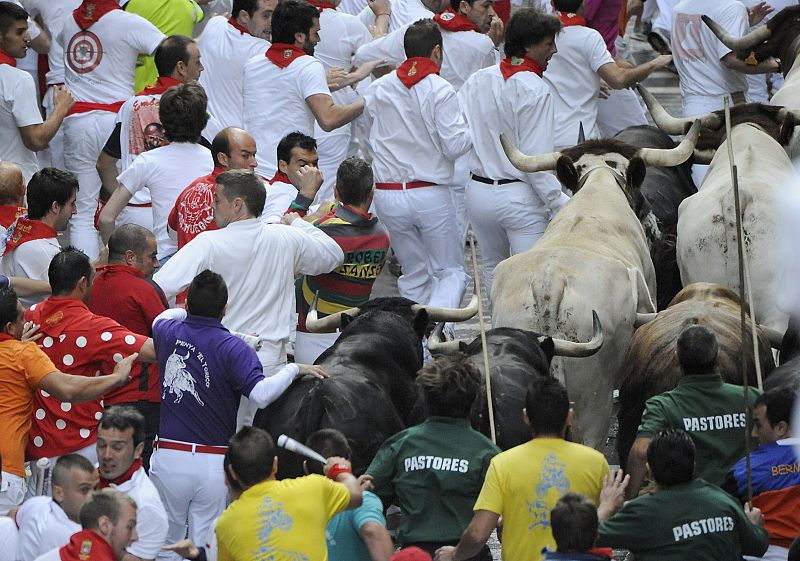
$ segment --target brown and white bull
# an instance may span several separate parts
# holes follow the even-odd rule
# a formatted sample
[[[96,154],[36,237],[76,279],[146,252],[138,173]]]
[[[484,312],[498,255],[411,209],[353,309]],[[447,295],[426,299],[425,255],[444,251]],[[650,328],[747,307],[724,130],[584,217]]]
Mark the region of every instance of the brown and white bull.
[[[592,310],[596,310],[603,326],[604,344],[597,354],[586,358],[553,357],[552,372],[565,383],[575,406],[586,444],[598,448],[605,442],[612,406],[612,396],[634,328],[637,312],[653,312],[656,288],[655,275],[643,226],[633,209],[638,189],[646,172],[646,165],[671,166],[684,162],[693,152],[699,129],[697,122],[680,145],[672,149],[654,149],[633,147],[617,140],[590,141],[560,152],[536,156],[524,156],[503,137],[503,146],[512,164],[526,173],[556,169],[558,179],[575,194],[555,217],[542,237],[532,249],[501,262],[496,270],[492,294],[494,327],[514,327],[575,341],[586,341],[592,336]]]
[[[754,312],[757,322],[779,331],[785,331],[788,318],[777,306],[782,259],[778,219],[787,194],[785,180],[793,171],[792,164],[782,144],[788,142],[795,127],[796,112],[778,107],[749,104],[732,108],[732,137],[734,160],[737,167],[746,257],[749,264]],[[678,209],[677,244],[677,259],[684,287],[696,282],[717,283],[739,292],[739,280],[737,241],[738,236],[728,149],[729,139],[724,137],[724,118],[721,111],[698,117],[705,126],[700,139],[710,151],[716,147],[708,141],[720,142],[697,193],[685,199]],[[640,86],[640,91],[657,125],[668,134],[680,134],[691,120],[671,117],[650,93]]]

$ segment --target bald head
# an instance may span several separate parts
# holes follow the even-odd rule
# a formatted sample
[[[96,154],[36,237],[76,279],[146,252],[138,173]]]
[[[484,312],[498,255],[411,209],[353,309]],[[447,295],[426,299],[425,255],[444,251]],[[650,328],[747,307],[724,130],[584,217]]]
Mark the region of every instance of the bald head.
[[[240,128],[232,127],[227,127],[217,134],[212,143],[212,153],[215,166],[220,167],[226,170],[233,169],[249,169],[254,172],[257,164],[255,159],[256,149],[255,139],[246,131]]]
[[[25,187],[21,169],[14,163],[7,161],[0,161],[0,205],[24,206]]]

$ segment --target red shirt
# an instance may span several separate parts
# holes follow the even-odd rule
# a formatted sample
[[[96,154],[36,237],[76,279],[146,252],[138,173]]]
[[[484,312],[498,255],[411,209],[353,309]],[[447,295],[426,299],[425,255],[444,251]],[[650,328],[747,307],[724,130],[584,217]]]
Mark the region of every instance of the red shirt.
[[[63,297],[51,297],[40,303],[32,306],[25,312],[25,319],[41,324],[40,331],[44,336],[36,342],[60,371],[71,374],[94,377],[111,373],[116,363],[134,352],[139,352],[148,338],[132,332],[111,319],[93,314],[83,302],[75,298]],[[37,390],[34,400],[32,425],[29,435],[27,454],[29,459],[58,456],[85,448],[96,441],[96,427],[103,410],[102,399],[75,404],[59,401],[42,390]]]
[[[150,337],[152,323],[156,316],[169,307],[167,300],[161,288],[137,269],[123,264],[115,264],[100,268],[94,279],[89,308],[93,313],[110,318],[133,332],[146,337]],[[133,382],[111,391],[104,396],[105,405],[143,401],[160,402],[160,385],[158,365],[138,361],[131,371]]]
[[[216,187],[215,180],[217,176],[226,170],[216,166],[211,174],[199,178],[192,182],[178,197],[168,219],[168,226],[177,233],[178,250],[204,231],[218,229],[213,217],[212,204]]]

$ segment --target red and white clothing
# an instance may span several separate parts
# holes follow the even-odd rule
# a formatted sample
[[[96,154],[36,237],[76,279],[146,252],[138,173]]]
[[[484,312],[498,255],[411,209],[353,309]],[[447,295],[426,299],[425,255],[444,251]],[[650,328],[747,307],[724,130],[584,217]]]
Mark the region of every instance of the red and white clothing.
[[[365,115],[369,131],[368,141],[376,184],[375,205],[378,216],[389,232],[393,247],[404,272],[398,280],[400,295],[419,303],[457,308],[468,282],[463,266],[463,248],[458,240],[452,219],[454,212],[449,188],[453,177],[454,160],[468,151],[471,143],[466,123],[459,107],[456,92],[448,82],[437,75],[438,67],[432,60],[425,58],[412,58],[403,63],[397,70],[373,82],[365,91]],[[426,186],[415,186],[422,181]]]
[[[119,185],[134,195],[145,188],[149,190],[152,201],[153,231],[157,242],[159,260],[169,257],[178,250],[177,241],[168,234],[167,225],[169,216],[178,197],[185,188],[200,176],[205,176],[213,170],[213,160],[210,151],[202,145],[188,142],[176,142],[154,149],[139,155],[129,167],[118,176]]]
[[[598,96],[600,89],[600,76],[596,73],[603,65],[615,63],[601,35],[595,30],[583,25],[567,25],[556,37],[556,46],[558,50],[550,60],[543,78],[550,88],[554,105],[554,142],[556,150],[576,145],[581,122],[585,132],[586,140],[604,137],[597,124]]]
[[[4,140],[0,144],[0,160],[10,161],[18,165],[22,172],[25,184],[39,168],[36,154],[24,145],[19,128],[39,124],[43,122],[39,108],[34,80],[27,72],[16,67],[16,59],[0,49],[0,134]]]
[[[199,45],[205,70],[201,75],[199,81],[207,93],[209,112],[215,115],[224,128],[231,126],[245,128],[242,113],[242,98],[244,65],[251,57],[265,53],[270,43],[264,39],[252,36],[247,30],[236,22],[222,16],[214,16],[208,23],[199,39]]]
[[[138,54],[152,54],[164,36],[158,29],[145,19],[120,9],[115,0],[84,0],[80,7],[66,20],[57,40],[65,51],[65,82],[77,101],[64,123],[65,144],[64,153],[66,168],[77,174],[80,186],[77,202],[78,214],[72,218],[70,225],[70,238],[72,244],[82,250],[93,260],[99,255],[100,241],[93,224],[101,182],[96,170],[96,161],[109,135],[114,128],[115,116],[123,102],[133,95],[134,71]],[[94,6],[89,17],[89,5]]]
[[[126,329],[113,320],[93,314],[83,302],[75,298],[51,297],[41,303],[33,306],[25,313],[25,321],[33,321],[41,326],[39,331],[44,335],[36,343],[62,372],[91,377],[110,374],[117,363],[130,354],[140,351],[147,338]],[[27,452],[28,459],[36,460],[42,457],[55,457],[83,449],[96,441],[96,427],[103,410],[101,399],[74,404],[59,401],[43,390],[37,390],[33,406],[34,413]]]
[[[115,489],[131,497],[137,503],[137,520],[136,529],[139,539],[126,549],[131,554],[144,559],[155,559],[166,542],[168,523],[166,512],[158,492],[142,466],[141,461],[137,459],[131,467],[134,472],[129,472],[112,481],[101,480],[100,486]]]
[[[707,15],[734,36],[742,36],[750,29],[746,6],[735,0],[683,0],[675,6],[672,15],[672,39],[673,59],[680,78],[680,88],[685,116],[693,116],[723,108],[723,96],[738,92],[747,93],[747,81],[745,75],[725,67],[720,60],[732,51],[718,40],[711,30],[701,21],[701,16]]]
[[[389,26],[388,30],[390,33],[407,26],[421,19],[433,19],[434,13],[424,6],[420,0],[395,0],[391,5],[391,15],[389,19]],[[359,17],[368,27],[374,25],[375,16],[368,7],[360,12]],[[346,8],[347,13],[354,13],[352,8]],[[348,2],[348,0],[344,0],[340,6],[345,6]]]
[[[265,224],[278,224],[298,194],[297,188],[292,185],[287,175],[279,171],[267,182],[266,189],[266,197],[264,209],[260,218],[261,222]]]
[[[552,174],[543,172],[528,174],[517,169],[509,161],[500,143],[500,133],[506,134],[513,144],[528,155],[553,152],[553,103],[549,88],[540,76],[542,71],[531,59],[507,58],[499,65],[478,71],[465,83],[459,93],[459,100],[467,121],[472,141],[470,166],[473,177],[467,187],[467,205],[470,221],[481,249],[483,271],[487,293],[490,293],[494,269],[498,263],[512,254],[529,249],[543,233],[550,219],[569,198],[562,192],[558,181]],[[475,176],[485,179],[488,183],[476,180]],[[497,201],[502,196],[507,200]]]
[[[116,554],[111,545],[99,534],[92,530],[81,530],[71,536],[69,542],[60,548],[51,550],[35,559],[35,561],[116,561]]]
[[[265,177],[272,177],[277,170],[277,145],[287,133],[297,131],[310,136],[314,134],[315,118],[306,101],[310,96],[319,94],[330,95],[324,68],[320,61],[288,45],[274,44],[264,53],[252,57],[244,66],[243,116],[247,129],[254,137],[258,147],[257,160],[258,164],[257,173]],[[274,56],[276,63],[269,56]]]
[[[216,177],[226,169],[214,167],[211,174],[197,178],[178,196],[168,218],[168,225],[171,230],[177,233],[177,246],[179,250],[203,231],[219,229],[214,220],[212,205],[216,188]]]
[[[0,205],[0,229],[4,230],[13,224],[16,219],[23,215],[27,214],[27,207],[19,207],[12,205]]]
[[[0,273],[10,277],[14,276],[40,280],[48,280],[48,271],[51,260],[61,249],[57,239],[56,230],[41,221],[19,217],[13,224],[13,230],[9,230],[5,235],[8,241],[3,248],[0,264]],[[20,299],[22,305],[26,308],[45,299],[41,297],[25,297]]]
[[[15,517],[19,529],[18,560],[34,559],[47,552],[61,547],[69,542],[70,536],[81,530],[81,525],[69,519],[61,506],[50,497],[42,496],[35,496],[23,502]]]

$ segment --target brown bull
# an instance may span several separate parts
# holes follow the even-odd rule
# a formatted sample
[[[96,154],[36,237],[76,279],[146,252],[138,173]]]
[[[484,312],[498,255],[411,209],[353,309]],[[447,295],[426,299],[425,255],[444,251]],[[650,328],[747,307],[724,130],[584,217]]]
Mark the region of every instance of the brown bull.
[[[619,395],[617,449],[621,465],[625,465],[641,419],[647,399],[676,387],[681,375],[676,354],[676,340],[684,329],[694,324],[700,324],[712,330],[717,336],[719,347],[716,370],[727,383],[742,384],[741,359],[742,348],[748,351],[746,368],[749,384],[756,385],[756,370],[752,355],[751,320],[747,315],[747,335],[742,345],[739,296],[734,292],[719,285],[708,283],[694,283],[681,290],[672,301],[667,309],[661,312],[651,321],[637,329],[625,358]],[[759,359],[763,375],[767,375],[775,366],[769,340],[758,327]]]

